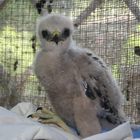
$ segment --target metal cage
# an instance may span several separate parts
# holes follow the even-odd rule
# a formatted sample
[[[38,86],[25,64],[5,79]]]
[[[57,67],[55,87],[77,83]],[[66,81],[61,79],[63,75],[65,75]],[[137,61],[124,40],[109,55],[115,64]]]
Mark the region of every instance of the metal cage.
[[[52,12],[63,14],[69,16],[78,26],[75,32],[74,38],[77,44],[81,47],[92,49],[95,53],[102,57],[111,69],[114,76],[117,80],[126,99],[124,106],[125,112],[129,116],[131,121],[137,123],[139,122],[140,108],[140,60],[140,16],[140,0],[53,0],[52,7]],[[33,37],[35,33],[36,19],[40,16],[37,11],[35,4],[38,0],[2,0],[0,3],[0,106],[11,107],[17,103],[23,101],[29,101],[35,103],[33,104],[48,106],[49,102],[47,96],[47,95],[34,75],[32,69],[32,65],[35,53],[37,50],[39,45]]]

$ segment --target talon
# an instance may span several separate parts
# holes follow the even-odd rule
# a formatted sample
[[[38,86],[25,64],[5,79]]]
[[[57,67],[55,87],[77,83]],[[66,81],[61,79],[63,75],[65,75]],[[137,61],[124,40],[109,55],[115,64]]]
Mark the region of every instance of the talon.
[[[28,118],[32,118],[33,116],[33,114],[31,114],[26,117]]]
[[[31,117],[32,118],[36,118],[38,122],[45,124],[54,124],[61,128],[65,131],[70,132],[70,130],[68,126],[64,123],[62,119],[53,112],[47,109],[42,107],[38,107],[36,110],[36,111],[40,111],[41,112],[37,112],[28,116],[28,118]]]
[[[42,107],[38,107],[36,110],[36,112],[40,110],[42,111],[44,109]]]

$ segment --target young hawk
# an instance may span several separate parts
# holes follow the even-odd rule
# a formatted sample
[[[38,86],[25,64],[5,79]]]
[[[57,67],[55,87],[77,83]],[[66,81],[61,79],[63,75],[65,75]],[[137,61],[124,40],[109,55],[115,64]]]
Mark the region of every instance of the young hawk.
[[[120,124],[126,120],[122,107],[123,101],[123,97],[120,90],[118,86],[113,78],[111,73],[102,59],[89,50],[78,48],[74,42],[72,37],[74,30],[73,22],[67,17],[60,15],[54,14],[50,14],[40,18],[37,23],[37,35],[41,46],[39,51],[36,56],[34,64],[34,70],[37,77],[47,92],[50,100],[56,112],[70,127],[75,128],[81,137],[86,137],[95,134],[99,133],[104,126],[105,123],[107,128],[109,125],[115,126]]]

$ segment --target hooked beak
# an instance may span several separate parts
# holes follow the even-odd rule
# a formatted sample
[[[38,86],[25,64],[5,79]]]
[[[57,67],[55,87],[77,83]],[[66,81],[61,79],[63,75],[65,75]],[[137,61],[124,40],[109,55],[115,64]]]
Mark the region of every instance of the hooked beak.
[[[57,45],[60,40],[60,32],[56,31],[55,30],[52,34],[52,41],[54,41]]]

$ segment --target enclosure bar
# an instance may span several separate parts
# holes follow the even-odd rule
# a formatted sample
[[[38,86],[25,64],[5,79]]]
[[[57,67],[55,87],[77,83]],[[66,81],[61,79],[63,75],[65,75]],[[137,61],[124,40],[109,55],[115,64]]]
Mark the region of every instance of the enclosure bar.
[[[88,16],[91,16],[89,15],[97,9],[95,8],[97,8],[102,4],[103,0],[92,0],[88,7],[82,12],[81,13],[74,22],[74,24],[77,28],[85,19],[87,19]]]
[[[129,9],[135,16],[138,21],[139,23],[140,21],[140,10],[138,6],[134,0],[123,0]]]

